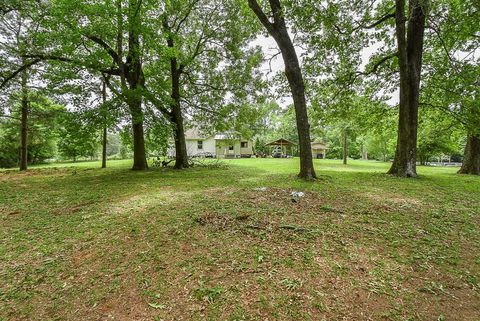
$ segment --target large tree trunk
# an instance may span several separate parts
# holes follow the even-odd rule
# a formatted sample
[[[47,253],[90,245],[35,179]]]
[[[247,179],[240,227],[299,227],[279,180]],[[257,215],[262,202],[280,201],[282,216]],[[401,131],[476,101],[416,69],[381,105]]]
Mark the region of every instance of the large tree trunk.
[[[297,130],[299,139],[300,159],[300,170],[299,177],[306,179],[311,179],[316,178],[316,174],[314,170],[311,147],[310,126],[308,119],[305,95],[305,89],[302,75],[296,52],[285,27],[283,36],[281,36],[277,42],[282,49],[282,54],[285,65],[285,71],[293,97],[296,118]]]
[[[143,113],[141,105],[141,98],[137,98],[132,100],[129,105],[132,116],[132,122],[133,144],[134,161],[132,169],[135,170],[143,170],[148,169],[145,150],[144,132],[143,123]]]
[[[175,128],[174,134],[175,142],[175,164],[174,168],[178,169],[187,168],[188,166],[187,144],[185,140],[185,131],[183,125],[183,119],[182,110],[180,104],[179,79],[179,76],[177,72],[176,79],[173,83],[172,90],[173,88],[172,95],[173,100],[172,109],[172,118]]]
[[[256,0],[249,0],[249,5],[260,21],[275,40],[281,51],[285,67],[285,72],[291,91],[295,109],[297,130],[299,138],[300,160],[300,170],[299,177],[306,179],[311,179],[316,178],[316,174],[314,170],[311,147],[310,128],[308,118],[304,83],[302,73],[296,52],[287,29],[282,8],[279,0],[269,0],[274,20],[273,24],[262,10]]]
[[[20,171],[27,170],[28,164],[28,90],[27,86],[28,76],[26,68],[22,73],[21,84],[21,128],[21,140]]]
[[[172,101],[171,110],[172,120],[174,127],[175,153],[175,169],[183,169],[189,167],[186,143],[184,129],[184,123],[180,101],[180,79],[182,71],[182,67],[178,67],[176,58],[171,58],[171,71],[172,91],[171,95]],[[173,38],[168,38],[168,45],[173,48]]]
[[[477,135],[469,134],[467,138],[467,143],[465,147],[463,163],[461,168],[458,172],[459,174],[463,174],[480,175],[480,136]]]
[[[106,105],[106,84],[107,83],[103,82],[102,91],[102,103],[103,103],[102,107],[104,115],[104,119],[102,138],[102,163],[101,168],[106,168],[107,156],[107,132],[106,115],[105,117],[106,112],[105,107],[106,109],[105,103]]]
[[[189,167],[188,160],[187,150],[185,136],[183,122],[183,117],[181,112],[180,105],[176,104],[176,106],[173,110],[173,118],[175,125],[174,137],[175,141],[175,164],[174,169],[181,169]]]
[[[428,0],[409,0],[409,7],[408,30],[405,29],[405,0],[396,0],[396,32],[398,47],[398,54],[400,70],[400,91],[399,114],[397,145],[394,161],[388,173],[399,176],[408,177],[416,177],[416,153],[420,80],[422,64],[422,60],[426,14],[428,7]]]
[[[348,136],[347,129],[344,129],[343,134],[343,144],[342,142],[343,148],[343,164],[346,165],[347,165],[348,153]]]
[[[134,164],[132,170],[144,170],[148,168],[145,151],[145,146],[143,122],[142,98],[138,90],[144,86],[145,82],[143,74],[141,58],[140,36],[139,32],[141,28],[140,9],[141,1],[135,0],[129,0],[128,43],[129,51],[127,56],[126,73],[130,91],[129,96],[128,103],[132,118]]]

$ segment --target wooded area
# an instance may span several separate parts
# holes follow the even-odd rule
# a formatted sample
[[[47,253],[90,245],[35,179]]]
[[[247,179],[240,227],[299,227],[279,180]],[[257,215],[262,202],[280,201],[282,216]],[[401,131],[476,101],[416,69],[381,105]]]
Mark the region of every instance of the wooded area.
[[[300,176],[306,179],[315,178],[310,145],[313,140],[325,141],[329,147],[326,157],[362,157],[394,162],[388,173],[400,176],[416,177],[416,165],[444,159],[463,161],[461,173],[478,175],[480,171],[479,141],[480,111],[478,95],[479,56],[478,5],[475,1],[356,1],[296,2],[273,0],[264,3],[252,0],[216,1],[187,0],[152,3],[145,1],[96,1],[92,2],[7,0],[3,2],[1,14],[1,73],[2,111],[0,123],[1,146],[0,167],[18,166],[23,171],[30,164],[51,160],[104,157],[109,135],[120,136],[125,155],[132,153],[134,170],[148,169],[148,155],[165,155],[168,146],[175,149],[175,169],[189,167],[184,128],[200,127],[207,131],[233,131],[256,141],[256,149],[264,151],[267,139],[283,137],[298,143],[300,160]],[[279,48],[276,54],[258,42],[268,42],[270,37]],[[273,63],[279,66],[274,70],[264,70]],[[293,116],[287,101],[292,101]]]

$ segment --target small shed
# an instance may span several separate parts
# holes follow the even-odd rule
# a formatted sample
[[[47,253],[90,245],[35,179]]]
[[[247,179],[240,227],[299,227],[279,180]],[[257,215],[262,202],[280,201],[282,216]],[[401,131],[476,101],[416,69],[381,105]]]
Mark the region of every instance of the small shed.
[[[312,142],[311,145],[312,153],[312,157],[318,159],[323,159],[325,158],[326,150],[327,149],[325,144],[321,142]]]
[[[272,147],[272,156],[278,158],[283,157],[287,157],[288,155],[287,151],[290,149],[290,155],[292,155],[293,154],[292,149],[294,145],[295,147],[295,143],[283,138],[281,138],[264,145],[267,146]]]

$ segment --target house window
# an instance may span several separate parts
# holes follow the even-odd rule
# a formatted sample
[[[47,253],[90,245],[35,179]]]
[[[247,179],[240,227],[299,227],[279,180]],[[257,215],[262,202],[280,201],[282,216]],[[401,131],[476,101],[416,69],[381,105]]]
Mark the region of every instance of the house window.
[[[197,149],[202,150],[203,150],[203,142],[202,140],[198,140],[197,143]]]
[[[229,148],[230,151],[233,151],[234,150],[234,146],[232,145],[230,145]]]
[[[248,142],[241,142],[241,148],[248,148]]]

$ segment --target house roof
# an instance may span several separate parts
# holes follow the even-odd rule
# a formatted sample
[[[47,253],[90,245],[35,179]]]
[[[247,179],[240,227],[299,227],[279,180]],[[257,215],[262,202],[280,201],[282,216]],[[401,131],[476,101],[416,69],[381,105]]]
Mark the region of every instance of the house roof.
[[[281,138],[267,144],[265,145],[268,146],[291,146],[296,144],[292,142],[283,138]]]
[[[195,140],[198,139],[205,139],[209,137],[211,137],[211,135],[208,135],[203,132],[202,132],[197,128],[192,128],[185,131],[185,139]]]
[[[214,139],[217,140],[227,140],[240,139],[239,134],[234,132],[222,132],[224,133],[219,133],[214,136]]]
[[[326,145],[324,143],[320,142],[312,142],[311,144],[311,148],[314,149],[326,149]]]
[[[215,140],[224,140],[241,139],[240,135],[238,133],[231,131],[218,133],[213,135],[204,132],[197,128],[191,128],[185,131],[185,139],[190,140],[203,140],[212,137],[212,135]]]

